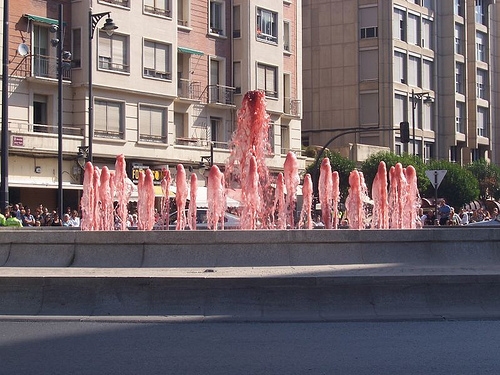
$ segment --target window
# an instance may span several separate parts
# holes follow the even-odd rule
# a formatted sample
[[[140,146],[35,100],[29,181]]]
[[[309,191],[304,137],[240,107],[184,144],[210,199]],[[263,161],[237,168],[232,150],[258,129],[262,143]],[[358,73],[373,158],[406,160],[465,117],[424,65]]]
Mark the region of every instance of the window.
[[[456,113],[456,132],[464,134],[465,132],[465,103],[463,102],[456,102],[456,109],[455,107]]]
[[[235,5],[234,7],[233,5],[233,38],[240,38],[241,36],[241,26],[240,11],[240,7],[239,5]]]
[[[122,138],[123,134],[123,103],[101,100],[95,100],[95,125],[94,130],[96,136],[112,138]]]
[[[187,113],[175,112],[174,113],[174,122],[176,134],[176,143],[179,144],[185,142],[184,138],[188,138],[187,124],[187,120],[188,118]]]
[[[477,60],[484,62],[486,62],[486,53],[487,39],[487,35],[484,33],[480,32],[476,32],[476,56]]]
[[[428,90],[432,90],[434,89],[433,84],[433,62],[429,60],[424,59],[422,65],[422,88]]]
[[[378,49],[374,50],[363,50],[359,52],[359,56],[360,70],[359,72],[361,81],[370,80],[378,80],[378,66],[379,68],[378,59]]]
[[[215,117],[211,117],[210,120],[210,135],[209,139],[214,142],[214,147],[221,148],[227,148],[227,142],[226,144],[225,134],[223,126],[223,121],[221,118]]]
[[[403,83],[407,83],[406,78],[406,54],[396,51],[394,53],[394,59],[393,64],[394,62],[393,70],[394,78],[394,82]]]
[[[278,42],[277,24],[278,14],[261,8],[257,8],[257,39],[262,40],[268,41],[274,43]]]
[[[277,83],[277,69],[278,68],[262,64],[257,64],[257,89],[264,91],[266,96],[274,98],[278,98]]]
[[[407,24],[408,22],[408,32],[407,39],[408,43],[416,45],[420,45],[420,37],[419,33],[420,25],[420,17],[411,13],[408,13]]]
[[[458,162],[459,158],[459,150],[457,146],[450,146],[450,161],[454,163]]]
[[[424,147],[424,162],[426,163],[430,161],[434,156],[433,157],[434,153],[433,151],[434,149],[434,145],[433,143],[425,142]]]
[[[433,23],[432,21],[428,19],[422,18],[422,30],[421,41],[421,45],[423,48],[432,49],[433,47],[433,35],[432,31]]]
[[[370,38],[374,38],[378,37],[378,21],[377,16],[378,7],[369,7],[367,8],[359,8],[360,39]]]
[[[456,23],[455,26],[454,37],[455,35],[455,53],[458,54],[463,55],[464,53],[464,26],[460,24]]]
[[[401,41],[406,41],[406,32],[405,34],[406,26],[406,12],[403,10],[395,8],[394,10],[393,25],[393,37],[396,39],[403,40]]]
[[[487,94],[487,89],[486,91],[488,80],[488,73],[487,71],[482,69],[478,69],[477,71],[476,90],[476,94],[478,98],[484,99],[488,99]]]
[[[283,47],[285,51],[290,52],[291,52],[290,37],[290,24],[288,21],[284,21],[283,24]]]
[[[421,59],[418,57],[411,55],[408,58],[408,84],[415,87],[420,87],[421,85]]]
[[[47,116],[48,102],[48,97],[44,95],[34,94],[33,97],[33,125],[34,123],[33,130],[35,132],[48,132],[48,120]],[[42,124],[44,126],[38,126]]]
[[[224,3],[219,1],[210,1],[210,25],[209,23],[210,28],[209,32],[215,34],[220,35],[224,35]]]
[[[487,137],[488,135],[488,108],[482,107],[478,107],[477,110],[477,135],[483,137]]]
[[[149,77],[167,80],[171,80],[170,58],[171,52],[171,45],[149,41],[144,41],[144,66],[143,73],[145,77]]]
[[[170,2],[170,0],[144,0],[144,12],[147,13],[154,14],[167,17],[171,17]]]
[[[455,15],[461,16],[462,17],[464,16],[463,7],[463,0],[454,0],[454,9]]]
[[[72,55],[71,64],[72,64],[72,68],[80,68],[81,66],[81,30],[82,29],[78,28],[76,29],[72,29],[72,47],[71,51]]]
[[[433,10],[434,8],[434,0],[423,0],[423,4],[422,5],[428,9]]]
[[[457,93],[464,94],[464,64],[462,63],[458,63],[457,61],[456,66],[455,75],[456,91]]]
[[[241,62],[238,61],[233,63],[233,87],[235,87],[235,93],[237,94],[241,94]]]
[[[129,1],[127,0],[100,0],[100,1],[108,3],[125,7],[129,7]]]
[[[128,40],[127,36],[119,35],[115,33],[111,36],[108,36],[105,32],[101,31],[99,33],[99,68],[109,70],[123,72],[129,72],[128,57],[127,48]]]
[[[471,158],[473,162],[481,159],[481,154],[479,149],[478,148],[475,148],[471,149]]]
[[[140,105],[139,123],[140,133],[140,141],[157,142],[166,142],[166,133],[165,129],[166,119],[166,111],[164,108],[142,105]]]
[[[281,125],[280,130],[281,128],[281,154],[287,154],[290,150],[290,133],[289,128],[290,127]]]
[[[427,104],[422,106],[423,112],[423,129],[426,130],[433,130],[434,128],[433,123],[433,113],[434,107],[432,104],[428,105]]]
[[[394,100],[394,123],[395,125],[399,125],[399,124],[407,119],[408,101],[407,97],[403,95],[396,94]]]
[[[367,125],[378,124],[379,120],[379,110],[378,93],[371,93],[369,94],[362,94],[359,96],[360,104],[360,111],[359,115],[360,119],[360,125]]]
[[[189,0],[177,0],[177,9],[178,25],[181,26],[185,26],[185,27],[189,26]]]
[[[38,25],[34,25],[33,40],[34,57],[33,66],[33,72],[35,76],[45,77],[49,77],[50,52],[48,47],[49,45],[49,33],[48,28]]]
[[[475,17],[476,23],[480,23],[481,24],[486,25],[486,15],[485,8],[486,8],[484,0],[475,0]]]

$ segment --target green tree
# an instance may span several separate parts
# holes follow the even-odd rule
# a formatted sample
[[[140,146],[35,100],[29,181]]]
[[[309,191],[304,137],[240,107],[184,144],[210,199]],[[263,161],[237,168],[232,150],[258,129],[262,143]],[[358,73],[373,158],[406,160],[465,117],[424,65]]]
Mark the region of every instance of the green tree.
[[[475,176],[478,181],[479,187],[479,197],[484,200],[489,198],[500,199],[500,168],[494,164],[489,163],[482,159],[469,164],[466,168]]]
[[[404,168],[410,165],[414,167],[417,173],[417,180],[418,188],[421,194],[427,190],[430,184],[430,183],[425,174],[425,165],[420,158],[411,156],[412,155],[406,154],[400,156],[390,152],[381,152],[371,156],[362,163],[361,169],[364,175],[369,191],[371,191],[373,180],[378,170],[378,167],[381,161],[385,161],[388,174],[391,167],[395,166],[397,163],[401,163]]]
[[[328,157],[332,168],[332,172],[336,170],[339,174],[339,187],[341,196],[341,200],[344,201],[347,196],[348,189],[349,185],[349,175],[351,171],[355,169],[355,162],[352,161],[342,156],[337,152],[333,152],[327,149],[323,152],[323,157],[318,161],[318,165],[316,171],[314,163],[307,167],[306,172],[311,174],[314,183],[316,184],[318,180],[319,176],[319,170],[321,165],[321,161],[326,157]]]
[[[479,186],[478,181],[474,175],[468,170],[455,163],[443,160],[434,160],[429,163],[428,169],[433,170],[447,170],[447,173],[440,185],[438,191],[438,195],[446,199],[446,202],[457,209],[479,197]],[[427,196],[434,196],[434,189],[431,185],[427,190]]]

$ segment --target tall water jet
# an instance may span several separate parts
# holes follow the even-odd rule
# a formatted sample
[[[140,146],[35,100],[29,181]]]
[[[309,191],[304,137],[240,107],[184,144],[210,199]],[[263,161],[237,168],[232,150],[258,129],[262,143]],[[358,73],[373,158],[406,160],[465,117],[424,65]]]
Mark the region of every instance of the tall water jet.
[[[350,229],[364,229],[365,216],[364,203],[362,174],[358,170],[354,170],[350,172],[349,181],[349,185],[350,185],[347,199],[346,200],[346,208],[349,225]]]
[[[332,227],[333,229],[337,229],[339,225],[339,212],[338,207],[340,200],[340,181],[339,174],[337,171],[333,171],[335,172],[332,172],[332,210],[333,208],[332,216],[333,220],[332,221]]]
[[[279,229],[286,229],[286,216],[287,214],[285,200],[285,188],[284,175],[280,172],[277,177],[275,193],[275,199],[274,201],[272,218],[275,220],[274,224],[274,228]]]
[[[196,230],[197,216],[197,204],[196,200],[197,192],[197,177],[195,173],[192,173],[190,179],[190,200],[188,212],[188,225],[191,230]]]
[[[284,174],[286,190],[287,195],[286,196],[287,218],[287,224],[291,229],[295,228],[294,214],[297,198],[297,189],[300,182],[300,179],[297,159],[295,153],[289,151],[286,157],[284,165]]]
[[[391,207],[390,218],[390,228],[397,229],[402,229],[404,220],[404,209],[406,200],[406,196],[408,191],[407,186],[407,181],[401,163],[397,163],[395,167],[391,167],[389,174],[390,179],[389,200],[389,206]]]
[[[245,175],[246,178],[243,185],[245,189],[242,188],[242,195],[243,207],[241,217],[241,229],[257,229],[258,220],[258,216],[262,207],[261,203],[262,199],[259,193],[259,178],[256,158],[252,155],[249,159],[250,159],[248,171]]]
[[[93,229],[93,224],[94,202],[95,196],[93,188],[94,188],[93,178],[94,176],[94,170],[93,166],[91,162],[86,162],[84,170],[83,191],[80,205],[82,214],[81,223],[81,229],[87,231]]]
[[[165,168],[162,168],[162,172],[163,176],[161,183],[162,195],[160,205],[161,212],[162,228],[168,230],[169,228],[170,204],[170,193],[171,175],[169,170]]]
[[[93,213],[93,219],[92,226],[93,230],[101,230],[100,223],[101,225],[100,216],[100,203],[101,205],[100,196],[100,178],[101,170],[96,166],[94,166],[93,187],[94,197],[93,204],[94,202]]]
[[[186,173],[184,168],[182,164],[177,164],[176,185],[176,194],[177,216],[177,221],[176,230],[184,230],[186,226],[186,215],[185,208],[187,200],[188,192],[188,187],[186,177]]]
[[[326,229],[332,229],[332,213],[333,191],[333,178],[329,158],[324,158],[321,164],[320,171],[320,177],[318,183],[319,199],[321,204],[322,220],[324,225]]]
[[[249,91],[244,96],[241,107],[238,112],[238,124],[231,141],[231,154],[226,164],[225,175],[228,184],[240,184],[242,192],[242,197],[254,195],[256,190],[260,199],[252,203],[253,207],[258,203],[254,212],[260,217],[254,220],[247,218],[243,219],[242,228],[247,225],[252,226],[250,222],[258,223],[261,228],[271,228],[271,215],[273,200],[270,184],[269,171],[266,164],[266,157],[271,154],[271,147],[269,143],[269,116],[266,111],[265,93],[261,91]],[[249,179],[250,165],[253,156],[256,165],[251,172],[257,176],[257,186],[247,185],[249,181],[252,185],[255,181],[254,175]]]
[[[299,228],[309,229],[313,229],[311,211],[312,207],[313,187],[312,180],[310,174],[306,174],[304,178],[303,189],[302,187],[303,197],[303,204],[301,212],[299,224]]]
[[[145,172],[141,171],[139,172],[138,193],[137,209],[138,213],[138,230],[152,230],[155,223],[154,212],[154,201],[155,197],[154,190],[154,182],[153,175],[149,167]]]
[[[100,210],[98,218],[100,223],[99,225],[99,229],[109,231],[114,229],[114,220],[113,199],[111,195],[111,190],[110,185],[111,177],[110,172],[107,166],[104,166],[101,171],[100,179],[99,192],[99,196],[100,202],[99,206]]]
[[[217,230],[219,222],[222,230],[224,227],[224,216],[226,207],[225,179],[223,174],[216,165],[213,165],[210,170],[208,178],[207,191],[208,205],[207,218],[208,228],[210,229]]]
[[[127,177],[126,168],[126,163],[125,158],[123,154],[117,156],[115,164],[114,184],[116,191],[116,199],[117,205],[116,212],[119,218],[120,224],[120,230],[127,230],[128,208],[128,204],[133,188],[133,184],[131,180]]]
[[[372,222],[372,228],[377,229],[388,229],[389,227],[388,193],[387,172],[385,161],[381,161],[379,164],[377,173],[373,181],[372,186],[373,211]]]
[[[420,207],[420,198],[417,183],[417,177],[415,168],[412,166],[408,166],[405,170],[405,174],[407,182],[407,189],[406,200],[404,208],[404,218],[403,227],[407,229],[421,228],[421,222],[418,216],[418,212]]]

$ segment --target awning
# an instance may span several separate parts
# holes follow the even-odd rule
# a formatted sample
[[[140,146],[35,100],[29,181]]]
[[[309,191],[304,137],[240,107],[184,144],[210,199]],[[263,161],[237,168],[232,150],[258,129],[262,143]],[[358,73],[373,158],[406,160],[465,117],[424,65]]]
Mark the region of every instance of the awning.
[[[58,189],[58,183],[51,181],[38,179],[38,180],[33,179],[29,179],[17,178],[9,178],[8,183],[9,187],[26,188],[35,188],[54,189]],[[83,185],[77,184],[72,184],[68,182],[63,182],[62,186],[64,190],[83,190]]]
[[[57,20],[48,18],[34,15],[26,14],[23,16],[29,19],[28,20],[49,24],[53,25],[54,24],[56,25],[60,22]],[[63,22],[64,25],[66,25],[66,22]]]
[[[202,56],[204,55],[204,53],[200,51],[188,48],[182,47],[178,47],[178,52],[185,53]]]

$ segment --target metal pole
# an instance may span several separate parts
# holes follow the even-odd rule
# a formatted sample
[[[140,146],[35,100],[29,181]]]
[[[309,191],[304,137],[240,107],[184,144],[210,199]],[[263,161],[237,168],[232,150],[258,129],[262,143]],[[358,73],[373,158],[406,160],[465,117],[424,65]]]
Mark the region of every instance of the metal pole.
[[[59,25],[57,35],[59,42],[57,46],[57,62],[58,84],[58,202],[60,219],[62,217],[64,212],[63,201],[62,173],[63,169],[63,74],[62,61],[63,39],[64,34],[63,31],[63,4],[59,4]]]
[[[416,126],[415,121],[415,116],[416,102],[415,93],[413,89],[412,90],[412,120],[413,134],[413,138],[412,142],[413,146],[413,155],[415,158],[416,154],[416,149],[415,130]]]
[[[8,88],[9,66],[9,54],[8,50],[9,32],[9,0],[4,0],[3,25],[3,45],[2,68],[2,124],[1,147],[1,170],[0,193],[0,209],[2,210],[9,205],[8,172],[9,139],[8,120]]]
[[[93,33],[92,10],[89,10],[89,37],[88,44],[89,42],[88,57],[88,65],[89,73],[88,71],[89,87],[89,102],[88,106],[89,124],[89,128],[88,143],[89,141],[88,150],[88,161],[93,162],[93,104],[92,81],[93,77],[92,76],[92,45]]]

